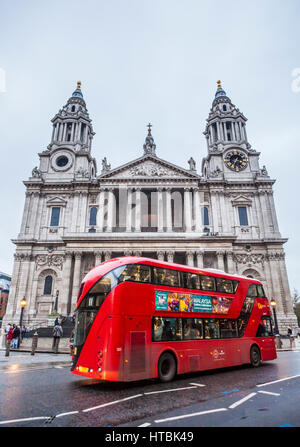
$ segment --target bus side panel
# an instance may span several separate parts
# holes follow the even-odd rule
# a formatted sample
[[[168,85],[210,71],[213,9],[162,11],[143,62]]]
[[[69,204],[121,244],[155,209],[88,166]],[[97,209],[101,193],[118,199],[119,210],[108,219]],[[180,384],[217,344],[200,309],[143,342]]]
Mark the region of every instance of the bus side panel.
[[[150,330],[151,326],[151,321],[150,317],[139,316],[131,315],[124,317],[125,335],[124,354],[123,381],[132,381],[145,379],[153,377],[151,369],[151,359],[149,354],[151,342],[151,334]]]

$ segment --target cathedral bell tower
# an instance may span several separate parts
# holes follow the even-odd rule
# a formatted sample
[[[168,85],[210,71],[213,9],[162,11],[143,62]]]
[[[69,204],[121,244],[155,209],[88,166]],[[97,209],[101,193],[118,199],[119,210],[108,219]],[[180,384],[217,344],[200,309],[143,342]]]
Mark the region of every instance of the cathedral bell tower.
[[[202,172],[205,178],[213,177],[223,179],[233,180],[238,179],[253,180],[257,175],[261,175],[261,170],[259,168],[259,153],[253,149],[248,141],[246,130],[246,118],[243,114],[232,102],[221,85],[221,81],[217,81],[217,89],[207,121],[206,128],[204,134],[207,141],[208,156],[203,160],[202,167]]]
[[[91,157],[91,151],[92,139],[95,134],[93,130],[92,124],[81,89],[81,82],[78,80],[76,89],[68,100],[65,106],[56,114],[52,120],[53,126],[51,141],[46,150],[39,154],[40,158],[40,168],[35,168],[32,173],[33,177],[41,179],[45,181],[50,180],[56,181],[59,180],[63,181],[78,180],[89,180],[96,177],[96,160]]]

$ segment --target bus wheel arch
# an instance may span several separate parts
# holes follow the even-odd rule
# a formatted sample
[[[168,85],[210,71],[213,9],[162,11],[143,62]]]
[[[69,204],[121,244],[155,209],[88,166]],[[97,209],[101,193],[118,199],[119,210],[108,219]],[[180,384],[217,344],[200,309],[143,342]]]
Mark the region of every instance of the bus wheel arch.
[[[261,352],[259,346],[256,344],[252,344],[250,350],[250,362],[252,367],[257,367],[261,365]]]
[[[157,371],[158,377],[161,382],[168,382],[173,380],[177,373],[177,360],[176,356],[173,351],[169,350],[165,350],[167,351],[163,351],[159,357],[157,364]]]

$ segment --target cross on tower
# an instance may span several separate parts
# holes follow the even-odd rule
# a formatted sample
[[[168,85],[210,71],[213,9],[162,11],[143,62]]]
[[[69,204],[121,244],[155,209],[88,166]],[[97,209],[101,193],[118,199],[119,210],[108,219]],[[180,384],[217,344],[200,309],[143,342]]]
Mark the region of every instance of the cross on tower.
[[[148,135],[151,136],[151,128],[152,126],[150,122],[147,127],[148,127]]]

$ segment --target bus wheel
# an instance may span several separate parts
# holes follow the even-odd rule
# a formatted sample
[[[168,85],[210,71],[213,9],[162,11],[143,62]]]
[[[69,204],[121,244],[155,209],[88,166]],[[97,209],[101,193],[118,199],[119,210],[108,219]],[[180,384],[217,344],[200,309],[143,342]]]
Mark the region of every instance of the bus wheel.
[[[250,361],[252,366],[254,367],[258,367],[261,363],[261,357],[259,348],[256,346],[252,346],[251,350],[250,351]]]
[[[158,364],[158,375],[161,382],[167,382],[173,380],[176,374],[176,361],[174,357],[171,353],[167,352],[165,352],[160,358]]]

